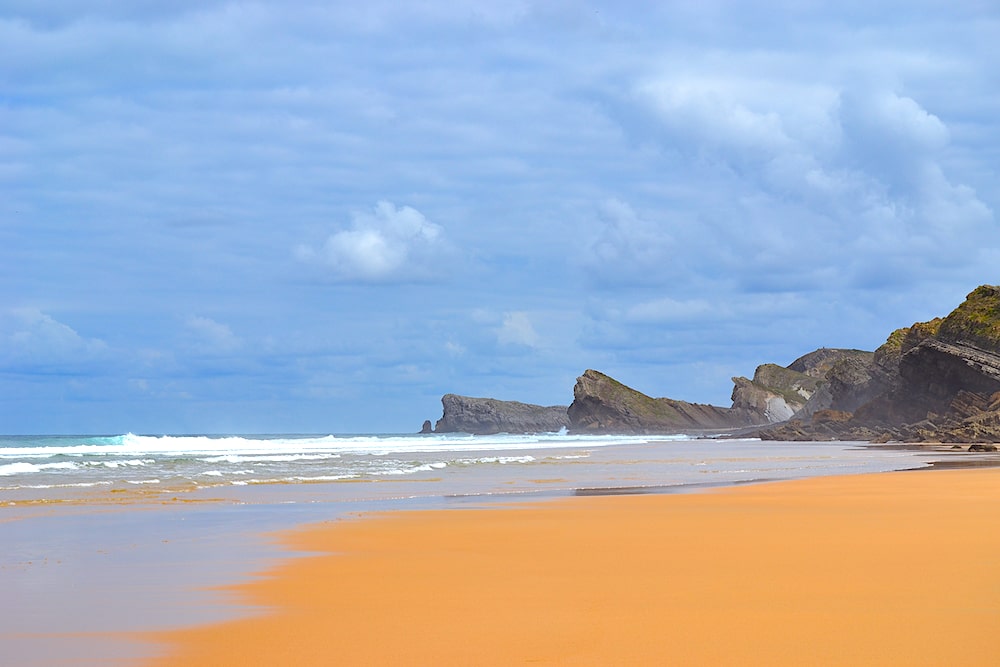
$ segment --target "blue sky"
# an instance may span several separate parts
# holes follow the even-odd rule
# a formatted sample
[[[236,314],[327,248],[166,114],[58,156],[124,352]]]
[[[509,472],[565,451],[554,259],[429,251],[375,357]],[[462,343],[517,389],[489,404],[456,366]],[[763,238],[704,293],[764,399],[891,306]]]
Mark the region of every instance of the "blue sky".
[[[820,346],[875,349],[892,329],[949,312],[979,283],[1000,283],[1000,50],[1000,12],[994,2],[685,2],[643,3],[527,2],[200,2],[3,0],[0,14],[0,432],[409,432],[440,416],[439,397],[448,392],[549,404],[569,404],[574,380],[586,368],[600,369],[649,394],[728,405],[732,375],[750,375],[760,362],[786,363]]]

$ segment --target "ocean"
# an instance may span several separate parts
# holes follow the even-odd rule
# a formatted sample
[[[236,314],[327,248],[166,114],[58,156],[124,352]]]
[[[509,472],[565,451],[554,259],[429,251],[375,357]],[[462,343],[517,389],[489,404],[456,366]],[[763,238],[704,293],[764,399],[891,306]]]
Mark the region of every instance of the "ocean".
[[[332,500],[351,500],[468,495],[485,496],[518,493],[570,493],[588,489],[677,490],[692,486],[733,484],[820,475],[888,471],[925,465],[919,453],[891,448],[864,446],[860,443],[777,443],[751,439],[695,438],[686,435],[632,436],[581,435],[564,433],[476,436],[462,434],[272,435],[143,435],[127,434],[107,436],[0,436],[0,503],[52,502],[140,491],[147,495],[220,494],[237,498],[241,488],[279,485],[292,497],[306,493],[314,499],[321,484]]]

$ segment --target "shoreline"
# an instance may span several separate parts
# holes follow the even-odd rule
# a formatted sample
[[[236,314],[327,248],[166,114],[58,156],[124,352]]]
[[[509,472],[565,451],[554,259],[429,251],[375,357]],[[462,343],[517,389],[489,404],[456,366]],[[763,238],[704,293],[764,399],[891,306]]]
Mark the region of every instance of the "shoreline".
[[[869,474],[865,470],[935,469],[935,460],[970,466],[1000,463],[997,454],[970,454],[922,445],[903,447],[859,442],[841,443],[858,453],[845,459],[828,443],[800,443],[788,452],[786,443],[749,443],[717,449],[704,440],[691,451],[682,442],[668,440],[644,445],[594,449],[581,458],[579,450],[554,465],[552,458],[528,465],[496,465],[458,471],[459,477],[436,478],[436,469],[413,478],[370,482],[286,483],[187,490],[150,487],[52,498],[42,503],[0,503],[0,536],[9,547],[0,560],[0,583],[14,593],[0,620],[6,629],[0,635],[6,654],[21,665],[80,664],[130,664],[153,651],[144,638],[148,633],[241,617],[251,612],[239,602],[238,585],[302,554],[280,547],[281,535],[319,521],[395,512],[473,510],[563,502],[589,496],[643,496],[699,494],[793,478],[814,477],[817,464],[837,475]],[[687,451],[698,473],[680,484],[673,481],[678,451]],[[761,466],[763,478],[746,469],[723,481],[711,481],[720,470],[745,467],[751,459]],[[696,467],[703,452],[721,466]],[[822,463],[829,455],[847,466]],[[785,455],[794,459],[787,477]],[[906,449],[904,461],[891,452]],[[746,452],[764,458],[743,459]]]
[[[364,513],[359,521],[332,520],[280,534],[285,549],[320,554],[287,560],[234,589],[243,601],[271,611],[239,620],[144,636],[173,652],[143,664],[155,666],[213,664],[320,664],[335,657],[345,664],[511,664],[531,660],[552,664],[744,663],[767,657],[770,664],[993,664],[996,650],[988,630],[1000,617],[1000,579],[994,564],[1000,549],[1000,469],[939,470],[933,475],[879,473],[810,478],[713,489],[705,493],[579,496],[454,512],[447,509]]]

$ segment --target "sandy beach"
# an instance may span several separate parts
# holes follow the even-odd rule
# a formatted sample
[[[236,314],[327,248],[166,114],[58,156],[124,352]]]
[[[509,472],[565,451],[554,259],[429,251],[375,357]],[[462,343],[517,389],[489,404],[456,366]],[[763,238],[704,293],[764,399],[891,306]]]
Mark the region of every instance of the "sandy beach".
[[[1000,609],[1000,469],[971,469],[825,477],[714,490],[696,494],[578,497],[484,509],[397,512],[330,521],[282,535],[288,549],[316,554],[290,560],[236,590],[246,604],[269,610],[250,618],[142,637],[161,643],[164,654],[149,665],[341,664],[345,665],[680,664],[995,665],[1000,648],[996,630]]]

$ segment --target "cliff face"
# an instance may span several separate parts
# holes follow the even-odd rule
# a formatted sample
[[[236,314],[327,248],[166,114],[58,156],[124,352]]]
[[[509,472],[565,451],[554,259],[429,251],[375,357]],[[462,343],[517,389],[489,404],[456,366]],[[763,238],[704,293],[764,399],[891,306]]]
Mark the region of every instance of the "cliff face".
[[[742,377],[733,377],[732,409],[744,412],[752,422],[763,423],[773,423],[787,420],[804,407],[807,401],[815,392],[820,382],[817,378],[802,372],[772,364],[765,364],[757,367],[752,380]]]
[[[554,432],[569,426],[566,406],[553,406],[547,407],[522,403],[514,401],[504,401],[488,398],[476,398],[449,394],[442,397],[443,417],[436,423],[434,431],[438,433],[449,433],[458,432],[482,435],[501,433],[531,433]]]
[[[671,433],[687,429],[715,429],[749,425],[760,422],[749,421],[746,414],[726,408],[674,400],[667,398],[652,398],[625,385],[595,370],[587,370],[577,380],[574,390],[574,400],[568,411],[571,430],[575,432],[608,433]]]
[[[754,414],[760,415],[760,423],[774,423],[786,420],[792,416],[804,403],[804,399],[800,398],[789,401],[788,397],[772,390],[744,377],[732,377],[735,386],[732,393],[733,409],[742,411],[749,415]]]
[[[867,362],[859,358],[851,369],[835,364],[828,376],[829,385],[837,396],[828,407],[852,413],[847,420],[818,422],[813,415],[802,412],[792,422],[759,432],[762,437],[785,439],[843,438],[919,441],[1000,442],[1000,287],[981,286],[968,295],[967,300],[947,316],[895,331]]]
[[[788,370],[799,372],[819,380],[824,380],[834,365],[845,357],[864,352],[859,350],[832,348],[820,348],[797,359],[787,366]]]
[[[793,417],[799,419],[805,419],[820,411],[829,410],[852,412],[858,407],[866,403],[883,391],[887,385],[886,380],[876,370],[874,353],[857,350],[841,350],[841,354],[827,366],[816,391]]]
[[[775,423],[829,409],[851,410],[864,401],[853,395],[858,385],[858,378],[871,363],[872,353],[853,349],[822,348],[801,357],[785,367],[774,364],[759,365],[752,380],[740,377],[734,378],[733,409],[745,412],[750,420],[760,423]]]

